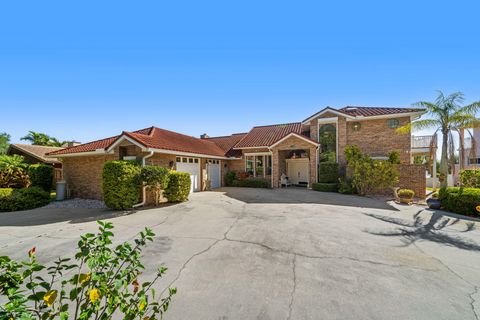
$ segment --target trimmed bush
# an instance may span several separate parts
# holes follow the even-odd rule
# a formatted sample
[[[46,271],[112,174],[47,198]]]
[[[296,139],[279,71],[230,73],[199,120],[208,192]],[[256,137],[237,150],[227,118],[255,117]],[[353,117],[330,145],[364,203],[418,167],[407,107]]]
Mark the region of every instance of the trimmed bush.
[[[334,162],[321,162],[323,163],[319,163],[319,182],[322,183],[337,183],[339,178],[339,167],[338,163]]]
[[[41,188],[46,191],[51,191],[53,184],[53,174],[54,170],[52,166],[43,164],[34,164],[29,166],[27,171],[31,182],[31,186],[37,186]]]
[[[39,207],[47,205],[50,201],[50,194],[42,189],[38,187],[30,187],[32,188],[18,189],[6,188],[0,189],[0,211],[16,211],[33,209]]]
[[[402,198],[412,199],[413,198],[415,194],[413,190],[407,189],[399,189],[397,192],[398,196]]]
[[[468,188],[479,188],[480,186],[480,170],[476,169],[465,169],[460,172],[460,181],[462,186]]]
[[[234,171],[230,171],[226,173],[225,178],[225,182],[226,186],[232,186],[234,181],[236,177],[236,173]]]
[[[269,181],[262,179],[247,179],[243,180],[234,180],[232,186],[234,187],[238,187],[257,188],[269,188],[270,186]]]
[[[168,168],[157,166],[146,166],[142,167],[140,175],[141,180],[144,184],[147,189],[148,190],[153,192],[155,197],[155,205],[158,205],[160,202],[162,191],[168,187],[169,178],[169,174],[170,170]]]
[[[351,194],[356,193],[352,184],[352,180],[348,178],[340,178],[339,180],[338,191],[339,193],[346,194]]]
[[[141,187],[141,181],[140,177],[141,167],[137,162],[131,161],[111,161],[104,163],[102,179],[103,177],[102,185],[103,195],[105,204],[111,209],[120,210],[131,208],[134,204],[139,203]]]
[[[475,208],[480,205],[480,189],[475,188],[449,187],[440,189],[439,195],[439,199],[441,203],[442,208],[449,211],[461,214],[470,215],[480,215],[480,214]]]
[[[313,183],[312,185],[312,189],[316,191],[327,192],[337,192],[338,190],[338,184],[336,183]]]
[[[169,182],[167,187],[164,193],[165,197],[167,198],[169,202],[180,202],[188,200],[188,197],[190,193],[191,183],[190,174],[184,172],[170,171],[169,174]]]

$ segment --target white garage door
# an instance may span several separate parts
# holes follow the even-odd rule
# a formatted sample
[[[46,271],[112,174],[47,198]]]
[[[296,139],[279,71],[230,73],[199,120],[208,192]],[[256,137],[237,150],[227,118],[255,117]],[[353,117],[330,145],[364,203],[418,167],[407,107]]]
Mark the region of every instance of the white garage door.
[[[176,157],[176,170],[180,172],[185,172],[190,174],[191,182],[191,186],[190,193],[200,191],[200,162],[198,158],[180,157]]]
[[[211,182],[211,187],[212,189],[219,188],[221,187],[220,160],[207,160],[207,174],[208,178]]]

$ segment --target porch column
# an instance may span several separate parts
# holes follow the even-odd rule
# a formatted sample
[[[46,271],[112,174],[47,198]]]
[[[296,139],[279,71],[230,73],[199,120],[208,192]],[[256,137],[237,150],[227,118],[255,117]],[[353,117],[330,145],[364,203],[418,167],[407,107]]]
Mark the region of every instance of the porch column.
[[[272,154],[272,188],[277,188],[281,187],[279,185],[280,174],[279,169],[280,171],[279,160],[279,152],[277,148],[271,150]]]
[[[434,149],[433,157],[432,172],[432,187],[435,188],[437,187],[436,181],[437,177],[437,164],[436,153],[436,149]]]
[[[312,188],[312,184],[317,182],[317,163],[318,151],[317,147],[310,147],[309,150],[309,184],[308,188]]]

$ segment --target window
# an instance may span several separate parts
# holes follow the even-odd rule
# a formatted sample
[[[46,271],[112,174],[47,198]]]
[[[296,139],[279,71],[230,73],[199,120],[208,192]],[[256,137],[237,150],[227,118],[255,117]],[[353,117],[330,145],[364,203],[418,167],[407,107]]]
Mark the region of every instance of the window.
[[[388,122],[388,127],[392,129],[398,128],[399,126],[399,120],[397,119],[388,119],[387,124]]]
[[[266,160],[266,165],[265,163],[266,167],[266,171],[265,174],[267,175],[271,175],[272,173],[272,159],[271,155],[267,155],[265,156]]]
[[[254,157],[252,156],[246,156],[246,172],[250,174],[250,175],[254,175]]]
[[[189,163],[199,163],[199,159],[197,158],[178,157],[176,157],[176,162]]]
[[[255,156],[255,176],[259,177],[260,176],[264,176],[264,156],[262,155],[258,155],[260,156]]]

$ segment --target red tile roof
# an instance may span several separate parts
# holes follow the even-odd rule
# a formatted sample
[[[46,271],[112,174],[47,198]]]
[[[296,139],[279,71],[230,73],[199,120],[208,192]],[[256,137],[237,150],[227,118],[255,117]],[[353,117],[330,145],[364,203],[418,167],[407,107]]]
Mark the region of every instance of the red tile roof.
[[[10,153],[11,149],[16,149],[22,152],[30,155],[45,163],[59,163],[58,159],[54,158],[47,158],[46,155],[47,153],[57,151],[63,149],[61,147],[39,146],[40,145],[17,144],[10,144],[8,153]]]
[[[219,146],[225,153],[227,157],[241,157],[242,153],[240,150],[233,150],[233,147],[249,133],[236,133],[238,134],[233,134],[229,136],[211,137],[205,138],[205,140],[208,140],[213,142]]]
[[[369,107],[349,106],[336,110],[354,117],[360,116],[365,117],[374,116],[378,116],[396,114],[406,113],[423,112],[425,109],[413,108],[408,108],[386,107]]]
[[[296,123],[280,124],[275,125],[261,126],[254,127],[242,140],[235,145],[236,149],[246,148],[263,147],[267,147],[273,144],[286,136],[291,133],[302,135],[302,124],[299,122]]]
[[[132,132],[124,132],[120,135],[100,140],[95,141],[49,153],[49,155],[58,155],[96,151],[98,149],[106,150],[117,140],[122,136],[125,135],[131,138],[148,148],[163,149],[174,151],[203,154],[214,156],[219,156],[223,157],[226,153],[217,145],[211,141],[204,140],[170,131],[154,127],[148,128]]]

